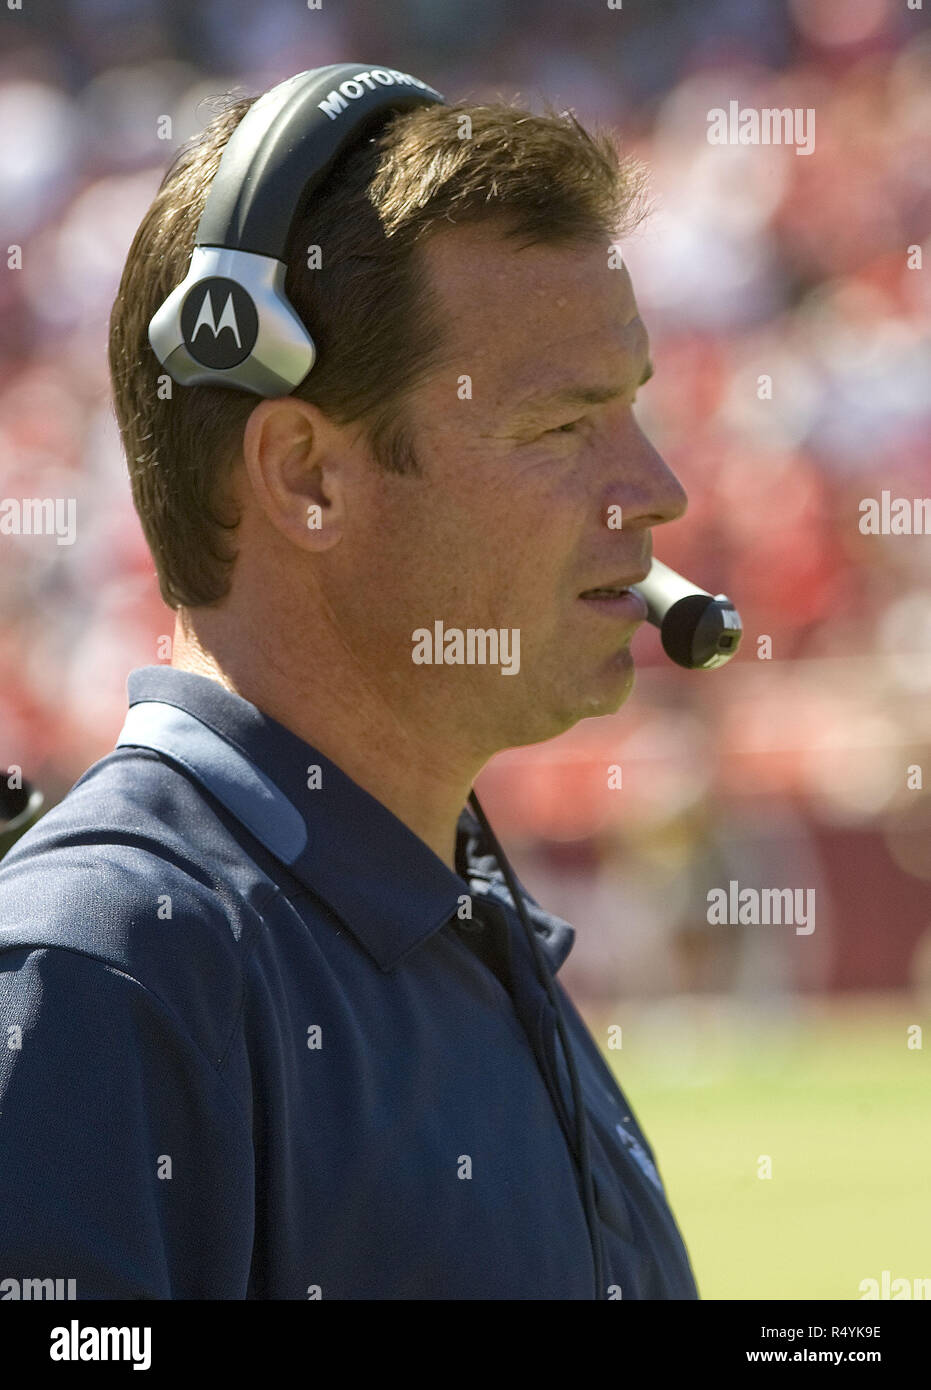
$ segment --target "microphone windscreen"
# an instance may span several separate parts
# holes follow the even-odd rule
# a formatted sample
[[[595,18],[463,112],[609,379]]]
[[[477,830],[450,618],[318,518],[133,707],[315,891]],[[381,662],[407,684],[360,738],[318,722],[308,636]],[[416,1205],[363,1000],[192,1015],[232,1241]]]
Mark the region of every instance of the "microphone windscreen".
[[[661,641],[666,654],[679,665],[691,669],[695,667],[694,652],[694,639],[702,617],[710,605],[715,604],[715,599],[707,594],[695,593],[681,599],[671,607],[664,617],[661,628]]]

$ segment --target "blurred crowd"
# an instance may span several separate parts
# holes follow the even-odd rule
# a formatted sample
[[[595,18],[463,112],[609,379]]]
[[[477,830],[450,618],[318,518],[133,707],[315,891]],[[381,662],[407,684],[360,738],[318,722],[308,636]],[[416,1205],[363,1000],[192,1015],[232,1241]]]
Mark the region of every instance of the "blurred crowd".
[[[798,990],[928,983],[931,963],[931,759],[931,537],[862,533],[862,499],[931,497],[931,237],[931,40],[924,15],[900,0],[627,0],[619,8],[559,0],[396,0],[392,3],[208,0],[195,6],[175,0],[39,0],[3,16],[0,64],[0,498],[76,497],[77,541],[0,534],[0,766],[17,765],[54,800],[112,746],[124,715],[127,670],[157,661],[159,639],[173,631],[134,512],[108,392],[106,326],[128,245],[175,149],[211,117],[209,98],[232,88],[255,94],[299,69],[355,58],[414,71],[454,99],[513,97],[573,107],[583,122],[612,124],[624,149],[650,164],[655,212],[624,249],[653,348],[656,376],[640,398],[640,421],[690,492],[689,516],[656,535],[657,554],[710,590],[730,593],[745,619],[739,658],[717,673],[673,669],[650,629],[637,635],[638,688],[618,717],[585,722],[557,741],[503,754],[482,774],[483,800],[529,889],[578,930],[563,978],[587,996],[710,990],[777,999]],[[818,889],[818,929],[708,927],[703,909],[708,888],[729,882]],[[745,107],[815,110],[815,149],[708,144],[708,111]],[[622,768],[622,787],[608,789],[608,766]],[[172,116],[171,141],[156,136],[163,115]]]

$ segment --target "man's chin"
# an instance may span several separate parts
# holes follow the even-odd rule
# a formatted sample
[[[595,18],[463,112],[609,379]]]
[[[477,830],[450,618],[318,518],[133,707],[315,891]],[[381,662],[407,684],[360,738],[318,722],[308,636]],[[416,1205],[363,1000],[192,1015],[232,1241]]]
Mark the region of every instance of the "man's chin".
[[[608,677],[603,680],[600,689],[592,689],[582,702],[583,707],[577,718],[590,718],[617,713],[632,693],[636,677],[636,672],[633,658],[629,651],[624,651],[624,661],[616,665]]]
[[[609,672],[603,672],[580,688],[565,693],[562,701],[553,706],[553,720],[550,732],[539,734],[533,741],[556,737],[584,719],[613,715],[619,711],[633,691],[636,674],[633,658],[628,650],[615,659]]]

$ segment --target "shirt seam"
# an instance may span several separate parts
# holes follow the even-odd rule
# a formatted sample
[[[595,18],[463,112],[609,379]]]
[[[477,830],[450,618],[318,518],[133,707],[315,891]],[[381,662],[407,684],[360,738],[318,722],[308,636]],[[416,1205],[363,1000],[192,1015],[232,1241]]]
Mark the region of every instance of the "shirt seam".
[[[254,908],[260,919],[250,927],[251,938],[246,949],[243,941],[244,952],[240,964],[240,973],[241,985],[239,1001],[236,1008],[227,1042],[216,1063],[217,1070],[221,1075],[226,1065],[244,1013],[247,990],[247,971],[265,925],[264,919],[260,914],[273,898],[279,895],[281,890],[277,884],[271,884],[267,893]]]

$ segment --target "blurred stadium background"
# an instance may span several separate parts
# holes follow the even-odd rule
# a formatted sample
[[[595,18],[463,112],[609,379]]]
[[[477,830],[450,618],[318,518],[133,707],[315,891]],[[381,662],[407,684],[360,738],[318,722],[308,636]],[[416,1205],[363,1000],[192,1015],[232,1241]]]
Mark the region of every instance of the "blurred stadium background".
[[[621,11],[578,0],[394,0],[393,4],[238,0],[38,0],[0,18],[0,246],[22,245],[23,269],[0,273],[0,497],[77,497],[77,541],[0,536],[0,766],[19,765],[52,803],[113,744],[124,714],[126,672],[159,660],[159,640],[173,631],[134,512],[107,390],[106,325],[128,244],[174,150],[211,116],[209,98],[231,88],[255,94],[297,70],[356,57],[414,71],[454,99],[547,98],[618,130],[622,146],[650,163],[657,212],[625,249],[658,370],[638,409],[643,425],[690,491],[689,517],[656,536],[660,558],[738,603],[746,626],[743,652],[724,672],[687,674],[667,662],[651,629],[637,636],[638,687],[618,717],[582,723],[558,741],[501,755],[484,771],[479,792],[527,887],[577,928],[576,947],[562,972],[653,1141],[705,1298],[858,1298],[861,1279],[931,1277],[929,1051],[907,1046],[907,1029],[931,1021],[931,800],[907,768],[931,782],[931,571],[928,536],[860,534],[860,499],[930,495],[931,268],[909,268],[909,247],[931,254],[931,45],[926,16],[897,0],[625,0]],[[734,99],[742,106],[816,109],[816,150],[708,145],[706,113]],[[816,929],[708,926],[706,892],[728,884],[816,889]],[[608,765],[622,767],[622,789],[607,790]],[[757,659],[759,636],[772,638],[772,659]],[[759,1156],[772,1157],[772,1178],[757,1177]],[[762,374],[772,377],[772,399],[757,398]],[[157,138],[162,116],[172,116],[172,139]]]

